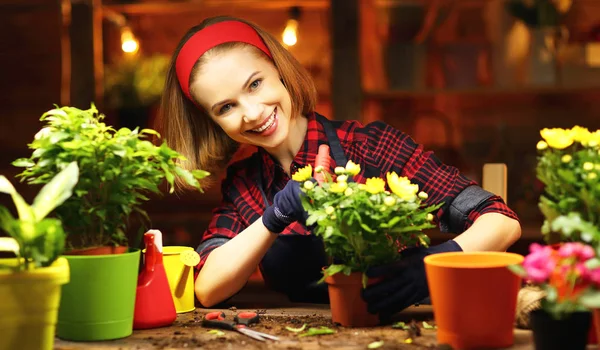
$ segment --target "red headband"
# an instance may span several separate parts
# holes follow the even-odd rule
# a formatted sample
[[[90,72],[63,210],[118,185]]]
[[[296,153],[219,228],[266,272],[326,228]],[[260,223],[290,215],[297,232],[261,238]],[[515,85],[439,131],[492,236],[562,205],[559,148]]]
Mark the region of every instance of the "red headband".
[[[273,58],[269,50],[254,28],[247,24],[239,21],[224,21],[209,26],[197,32],[184,44],[179,53],[176,60],[176,71],[179,83],[185,95],[193,102],[189,89],[189,82],[192,70],[197,61],[205,52],[218,45],[229,42],[241,42],[252,45],[264,52],[268,57]]]

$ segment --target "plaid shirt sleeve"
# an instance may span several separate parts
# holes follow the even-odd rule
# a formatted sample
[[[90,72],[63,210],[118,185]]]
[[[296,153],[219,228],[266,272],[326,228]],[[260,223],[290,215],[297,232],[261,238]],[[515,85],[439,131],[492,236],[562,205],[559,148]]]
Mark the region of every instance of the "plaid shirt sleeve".
[[[424,202],[429,205],[443,202],[444,204],[435,216],[438,224],[445,219],[444,215],[455,197],[468,186],[477,185],[475,181],[469,179],[463,175],[454,167],[444,164],[430,151],[426,151],[406,134],[382,122],[373,122],[362,129],[366,131],[368,152],[367,161],[369,165],[381,169],[382,174],[394,171],[401,176],[405,176],[418,185],[420,190],[428,194],[428,199]],[[470,227],[477,218],[486,213],[500,213],[508,217],[518,220],[517,216],[504,202],[499,196],[493,196],[476,208],[469,214],[465,224],[464,230]]]
[[[212,218],[206,230],[203,234],[200,244],[196,250],[200,256],[200,261],[195,268],[195,278],[206,261],[209,254],[216,248],[224,244],[234,237],[246,228],[246,225],[236,206],[231,195],[231,190],[237,191],[236,182],[229,176],[223,182],[221,188],[222,188],[223,198],[220,205],[212,211]]]

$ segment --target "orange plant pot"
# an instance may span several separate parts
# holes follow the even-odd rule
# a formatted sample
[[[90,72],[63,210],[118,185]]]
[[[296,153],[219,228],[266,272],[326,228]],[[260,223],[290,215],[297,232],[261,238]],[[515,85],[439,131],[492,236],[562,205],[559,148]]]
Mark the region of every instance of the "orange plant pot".
[[[439,344],[447,344],[456,349],[489,348],[509,348],[514,342],[514,327],[517,297],[521,282],[521,278],[508,270],[507,266],[522,263],[524,257],[518,254],[499,252],[455,252],[430,255],[424,259],[431,300],[437,327],[437,340]]]
[[[328,285],[328,287],[332,317],[332,321],[346,327],[372,327],[379,324],[379,316],[367,312],[367,303],[361,298],[362,284],[362,272],[354,272],[348,276],[342,273],[338,273],[332,276],[328,276],[325,281]]]

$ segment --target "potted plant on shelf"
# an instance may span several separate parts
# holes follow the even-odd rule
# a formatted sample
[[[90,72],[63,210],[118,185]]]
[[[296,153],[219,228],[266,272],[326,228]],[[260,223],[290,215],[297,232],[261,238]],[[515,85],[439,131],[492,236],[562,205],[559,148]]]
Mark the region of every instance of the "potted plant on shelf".
[[[67,163],[76,162],[79,166],[80,178],[72,197],[56,210],[56,216],[61,219],[68,235],[66,258],[71,266],[71,282],[64,287],[59,313],[57,331],[58,337],[71,340],[102,340],[126,337],[132,333],[133,316],[140,252],[136,245],[128,248],[127,230],[132,216],[136,215],[146,222],[150,220],[141,205],[149,199],[148,195],[161,193],[160,184],[166,179],[172,193],[176,175],[191,186],[201,190],[198,180],[209,174],[201,170],[186,171],[180,164],[186,159],[163,143],[158,147],[146,139],[150,135],[159,136],[153,129],[115,129],[102,122],[104,116],[93,106],[86,111],[71,107],[57,108],[44,113],[40,119],[46,124],[36,135],[29,147],[34,150],[30,158],[16,160],[13,165],[26,168],[19,176],[30,184],[45,184]]]
[[[442,204],[426,207],[420,201],[428,196],[405,177],[400,177],[395,173],[387,173],[387,184],[392,192],[386,190],[386,181],[380,178],[370,178],[362,185],[351,180],[360,172],[360,166],[350,161],[343,167],[337,167],[334,174],[327,173],[319,166],[314,172],[323,174],[325,179],[321,184],[315,185],[312,176],[312,169],[310,165],[300,170],[292,176],[293,180],[300,182],[304,192],[303,205],[308,213],[307,226],[316,225],[312,232],[323,239],[325,251],[334,262],[323,270],[324,275],[323,280],[328,284],[333,322],[339,323],[345,326],[372,326],[378,324],[378,316],[367,313],[366,304],[361,297],[361,289],[367,286],[368,282],[365,272],[369,267],[389,263],[398,259],[402,248],[417,245],[428,246],[429,238],[421,231],[434,227],[432,212],[439,208]]]
[[[28,205],[5,176],[0,176],[0,192],[11,195],[19,217],[15,219],[7,208],[0,206],[0,228],[11,237],[0,237],[0,251],[12,251],[17,258],[0,259],[0,328],[2,332],[0,343],[0,349],[53,349],[55,329],[62,285],[69,282],[69,265],[65,258],[60,257],[64,249],[65,234],[60,220],[46,216],[71,196],[73,188],[78,180],[78,165],[74,162],[67,165],[41,189],[35,198],[32,205]]]
[[[568,40],[568,30],[563,24],[571,8],[572,0],[506,0],[505,7],[509,14],[522,22],[529,29],[530,35],[530,47],[528,67],[528,76],[530,84],[542,85],[555,84],[559,78],[558,63],[558,54],[561,47]]]
[[[536,243],[530,245],[530,252],[525,258],[522,265],[514,265],[508,266],[511,270],[532,284],[540,287],[544,293],[541,303],[541,308],[532,311],[530,315],[530,324],[533,332],[536,349],[585,349],[587,345],[587,339],[590,326],[590,315],[589,308],[600,308],[600,294],[597,289],[600,285],[600,261],[597,257],[595,251],[591,246],[578,242],[568,242],[556,248],[547,245],[543,246]]]
[[[156,54],[149,56],[136,56],[132,57],[126,56],[111,64],[106,66],[105,73],[105,100],[108,107],[115,110],[119,127],[127,127],[131,129],[137,127],[144,128],[152,126],[152,122],[158,108],[157,106],[164,88],[165,78],[169,61],[169,56]]]

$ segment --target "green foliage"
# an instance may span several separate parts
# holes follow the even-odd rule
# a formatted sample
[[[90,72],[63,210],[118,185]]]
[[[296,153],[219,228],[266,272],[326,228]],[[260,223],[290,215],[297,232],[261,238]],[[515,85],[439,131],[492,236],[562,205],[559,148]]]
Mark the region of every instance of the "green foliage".
[[[556,27],[562,24],[568,10],[563,9],[560,3],[562,0],[507,0],[505,4],[506,11],[514,17],[524,22],[529,28]]]
[[[34,150],[31,157],[14,161],[13,165],[26,168],[19,176],[30,184],[46,184],[69,163],[75,162],[79,165],[80,178],[72,197],[56,210],[56,214],[61,220],[69,236],[69,243],[74,247],[86,247],[106,245],[127,245],[127,240],[125,234],[130,216],[134,213],[149,222],[148,214],[141,208],[141,204],[149,199],[148,194],[161,194],[159,186],[165,178],[173,193],[175,176],[180,176],[186,183],[202,191],[198,181],[209,174],[201,170],[187,171],[179,165],[186,159],[163,142],[159,147],[155,145],[146,138],[152,135],[159,137],[156,131],[149,129],[140,130],[123,128],[116,130],[102,122],[104,117],[93,105],[87,111],[68,106],[51,110],[43,114],[41,118],[45,125],[36,135],[29,147]]]
[[[313,327],[309,328],[306,332],[299,335],[299,337],[316,336],[321,335],[334,334],[337,332],[336,331],[325,326],[321,326],[317,328]]]
[[[591,244],[596,250],[600,250],[600,134],[599,130],[593,133],[584,128],[575,127],[571,129],[545,129],[541,132],[544,140],[538,143],[538,161],[536,169],[537,177],[545,186],[544,191],[539,201],[539,207],[545,219],[542,229],[546,241],[552,241],[552,233],[559,233],[561,241],[581,241]]]
[[[17,255],[19,264],[16,269],[23,270],[33,268],[50,266],[62,253],[65,245],[65,234],[60,220],[45,217],[51,212],[71,197],[72,191],[78,180],[79,173],[77,163],[72,162],[67,164],[43,187],[35,198],[32,205],[28,205],[5,176],[0,176],[0,192],[11,195],[18,214],[18,219],[14,218],[7,208],[0,206],[0,226],[11,238],[3,238],[0,244],[0,250],[11,250]]]
[[[149,57],[140,56],[138,57],[126,57],[118,61],[114,64],[106,67],[105,72],[105,92],[107,105],[116,108],[149,106],[158,102],[163,91],[165,82],[165,78],[169,62],[169,58],[164,55],[154,55]]]
[[[425,207],[421,202],[421,198],[427,198],[422,192],[417,196],[418,186],[410,183],[407,178],[400,178],[395,174],[388,174],[388,184],[393,192],[385,191],[385,180],[377,178],[368,179],[364,185],[348,180],[360,171],[360,167],[350,161],[345,168],[340,167],[336,169],[337,177],[335,182],[330,174],[325,175],[326,181],[319,185],[314,185],[305,167],[292,177],[297,181],[304,182],[303,191],[307,194],[303,198],[303,206],[308,211],[307,227],[316,224],[313,233],[323,238],[326,253],[332,258],[334,263],[325,270],[324,278],[340,272],[348,275],[352,272],[364,272],[370,267],[392,262],[398,259],[400,248],[417,245],[428,246],[429,238],[421,231],[434,227],[432,213],[440,208],[441,204]],[[363,286],[367,282],[363,273]]]

